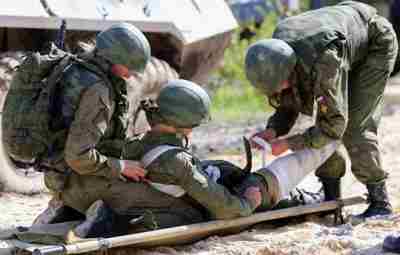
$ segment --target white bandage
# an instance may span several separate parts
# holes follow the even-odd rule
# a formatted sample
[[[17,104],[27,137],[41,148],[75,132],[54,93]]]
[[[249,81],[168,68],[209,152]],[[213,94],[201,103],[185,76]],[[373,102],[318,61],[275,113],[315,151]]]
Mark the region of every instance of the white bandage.
[[[263,139],[257,136],[255,136],[250,139],[262,148],[266,153],[272,153],[272,148],[270,144]]]
[[[308,174],[314,171],[324,163],[334,152],[340,145],[340,141],[334,141],[330,143],[319,149],[305,149],[298,151],[292,153],[285,156],[278,158],[266,167],[277,179],[279,184],[280,195],[280,199],[289,195],[289,192],[295,188]]]

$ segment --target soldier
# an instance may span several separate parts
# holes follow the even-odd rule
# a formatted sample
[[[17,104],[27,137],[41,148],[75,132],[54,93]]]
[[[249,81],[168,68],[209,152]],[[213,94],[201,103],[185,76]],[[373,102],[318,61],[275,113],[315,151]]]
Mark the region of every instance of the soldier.
[[[64,189],[72,172],[84,176],[94,176],[111,180],[118,180],[122,176],[138,181],[144,173],[138,162],[112,157],[102,144],[106,141],[123,144],[127,137],[127,116],[128,106],[126,82],[130,76],[143,72],[150,57],[150,46],[143,33],[131,24],[121,23],[110,27],[96,36],[96,48],[85,56],[85,65],[75,63],[67,67],[58,84],[54,110],[52,109],[54,118],[51,124],[53,130],[59,130],[60,136],[49,153],[49,157],[42,160],[41,167],[46,169],[45,176],[45,184],[55,195],[44,212],[35,219],[34,223],[52,223],[72,219],[81,215],[65,205],[62,201]]]
[[[382,111],[384,89],[395,62],[398,49],[396,36],[390,23],[384,18],[376,14],[376,10],[365,4],[351,1],[347,1],[334,6],[306,12],[280,22],[273,34],[273,38],[259,41],[249,47],[245,61],[247,77],[253,85],[267,95],[270,105],[277,109],[269,120],[265,130],[254,135],[271,143],[273,155],[279,155],[289,149],[296,151],[306,148],[320,148],[333,141],[342,141],[348,152],[352,163],[351,169],[358,180],[367,186],[370,204],[366,211],[359,215],[361,219],[372,216],[390,214],[392,210],[386,189],[385,181],[388,175],[382,167],[377,135],[377,131]],[[327,201],[340,198],[340,178],[344,175],[346,166],[345,151],[341,147],[315,172],[322,182]],[[307,129],[304,133],[282,138],[291,129],[300,112],[312,116],[314,103],[318,106],[315,125]]]
[[[200,162],[187,151],[188,138],[193,128],[207,121],[209,117],[210,100],[206,92],[200,87],[192,82],[181,80],[174,80],[162,89],[157,100],[157,106],[150,105],[144,106],[151,130],[142,137],[134,139],[122,148],[113,143],[107,145],[115,151],[123,150],[117,153],[123,158],[141,162],[146,169],[146,174],[144,182],[136,183],[130,183],[119,180],[111,181],[102,177],[88,176],[83,176],[73,173],[70,177],[69,184],[63,194],[63,200],[69,206],[81,212],[87,211],[88,220],[74,230],[75,234],[80,237],[92,236],[89,229],[94,229],[104,221],[97,215],[109,215],[110,219],[114,213],[120,216],[115,218],[134,218],[138,219],[131,232],[141,231],[200,222],[209,219],[224,219],[250,215],[259,204],[261,194],[256,187],[247,189],[242,195],[231,194],[227,188],[207,177],[200,167]],[[105,233],[115,233],[114,227],[112,231],[101,231]],[[78,194],[87,194],[84,197]]]

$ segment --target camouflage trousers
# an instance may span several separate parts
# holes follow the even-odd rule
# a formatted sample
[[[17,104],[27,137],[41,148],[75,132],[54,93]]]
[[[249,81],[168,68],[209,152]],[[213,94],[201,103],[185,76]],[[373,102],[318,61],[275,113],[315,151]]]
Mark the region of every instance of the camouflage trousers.
[[[382,167],[378,138],[377,133],[383,109],[383,93],[397,56],[398,46],[396,35],[391,25],[385,18],[378,16],[369,23],[369,45],[367,57],[361,62],[351,66],[351,70],[343,75],[347,75],[347,79],[349,90],[349,120],[347,129],[342,140],[345,147],[351,160],[351,169],[356,178],[361,182],[365,184],[371,184],[378,183],[385,180],[389,174]],[[338,150],[317,170],[316,175],[320,177],[340,178],[345,174],[346,164],[345,150]]]
[[[96,200],[102,200],[116,213],[126,218],[135,219],[140,219],[132,228],[130,232],[140,232],[162,228],[170,227],[201,222],[206,220],[202,212],[196,207],[183,198],[177,198],[167,195],[156,190],[145,183],[130,182],[126,182],[118,180],[111,180],[101,177],[82,175],[72,173],[69,177],[68,182],[64,190],[60,193],[60,197],[64,204],[71,207],[83,214]]]

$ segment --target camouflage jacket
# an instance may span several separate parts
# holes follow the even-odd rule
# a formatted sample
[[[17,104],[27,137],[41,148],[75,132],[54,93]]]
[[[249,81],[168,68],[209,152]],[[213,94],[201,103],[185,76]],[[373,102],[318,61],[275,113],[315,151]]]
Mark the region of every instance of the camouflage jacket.
[[[121,170],[119,158],[110,156],[106,149],[102,148],[102,142],[109,140],[121,143],[126,140],[127,112],[128,105],[126,88],[126,84],[124,80],[102,71],[100,63],[90,61],[84,65],[74,64],[67,68],[59,84],[54,111],[59,114],[53,116],[52,128],[55,130],[66,130],[66,132],[60,132],[59,142],[54,147],[55,168],[69,167],[74,171],[83,175],[91,175],[102,176],[108,178],[119,178]]]
[[[297,63],[295,70],[297,77],[293,95],[288,100],[283,100],[273,116],[269,119],[267,128],[274,128],[279,136],[288,133],[300,113],[312,115],[315,101],[317,104],[317,119],[315,125],[307,130],[302,134],[293,136],[288,139],[290,147],[294,150],[306,147],[320,148],[333,139],[341,139],[347,126],[348,118],[348,79],[347,75],[351,66],[364,58],[367,54],[368,40],[368,23],[376,14],[376,10],[368,5],[351,1],[347,1],[338,5],[304,13],[281,21],[274,32],[273,37],[285,41],[295,50],[297,57]]]
[[[186,150],[185,150],[182,137],[175,134],[161,134],[149,132],[140,139],[133,140],[125,149],[123,153],[124,158],[132,160],[141,160],[144,155],[151,150],[160,145],[170,145],[179,147],[179,149],[170,150],[162,154],[147,167],[148,172],[146,177],[152,182],[179,186],[187,193],[185,194],[205,208],[210,215],[210,218],[217,219],[221,219],[234,218],[249,215],[256,209],[248,200],[241,196],[233,194],[224,186],[211,179],[203,169],[200,161]]]

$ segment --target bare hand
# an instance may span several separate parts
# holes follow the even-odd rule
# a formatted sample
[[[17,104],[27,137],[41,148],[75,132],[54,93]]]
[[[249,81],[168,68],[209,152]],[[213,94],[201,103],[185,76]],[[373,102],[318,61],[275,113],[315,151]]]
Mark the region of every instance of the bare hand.
[[[269,128],[257,133],[256,133],[251,136],[250,141],[252,147],[258,149],[263,149],[263,148],[252,140],[253,137],[258,137],[262,139],[267,142],[271,142],[272,140],[276,138],[276,131],[270,128]]]
[[[251,186],[253,187],[249,187],[245,190],[244,197],[250,201],[256,208],[261,205],[262,201],[262,195],[260,190],[259,187]]]
[[[144,169],[139,161],[126,160],[122,160],[123,169],[121,173],[123,176],[129,179],[136,181],[147,181],[145,178],[147,171]]]
[[[286,139],[276,139],[271,142],[272,154],[272,155],[277,156],[278,156],[284,153],[289,150],[289,145]]]

